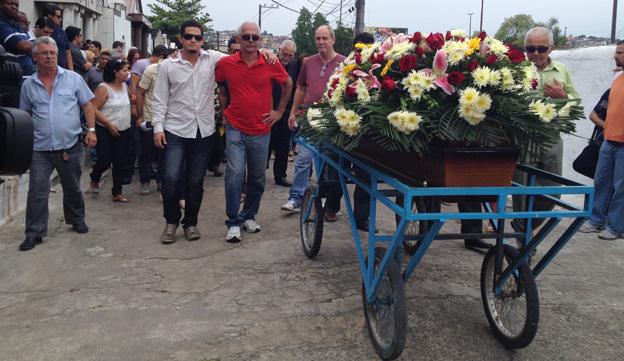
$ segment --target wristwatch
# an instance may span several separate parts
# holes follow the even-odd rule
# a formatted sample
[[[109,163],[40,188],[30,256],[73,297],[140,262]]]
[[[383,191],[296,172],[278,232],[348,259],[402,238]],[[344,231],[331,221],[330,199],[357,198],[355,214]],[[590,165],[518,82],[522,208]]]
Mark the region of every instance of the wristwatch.
[[[87,131],[90,132],[94,132],[97,130],[94,128],[88,128]]]

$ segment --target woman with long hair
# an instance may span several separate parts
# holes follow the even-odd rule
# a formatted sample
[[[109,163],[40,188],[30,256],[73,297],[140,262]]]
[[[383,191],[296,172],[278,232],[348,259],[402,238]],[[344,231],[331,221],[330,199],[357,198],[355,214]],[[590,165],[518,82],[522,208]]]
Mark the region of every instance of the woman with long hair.
[[[98,158],[90,175],[91,179],[90,193],[99,193],[99,183],[103,172],[107,170],[112,164],[112,177],[113,181],[112,194],[114,202],[126,202],[130,201],[122,194],[123,176],[123,171],[129,144],[131,123],[130,108],[130,101],[126,81],[129,75],[130,67],[127,61],[119,60],[112,60],[104,67],[103,78],[104,82],[95,89],[95,97],[93,101],[96,108],[96,134],[98,138],[98,142],[96,146]]]

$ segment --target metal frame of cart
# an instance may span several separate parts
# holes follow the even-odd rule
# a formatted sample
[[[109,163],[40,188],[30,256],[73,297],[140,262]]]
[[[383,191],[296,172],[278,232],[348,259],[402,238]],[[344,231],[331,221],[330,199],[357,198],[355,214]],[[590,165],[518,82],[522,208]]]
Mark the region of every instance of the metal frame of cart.
[[[362,298],[369,334],[376,352],[384,360],[395,359],[402,353],[406,337],[407,317],[403,285],[410,277],[433,241],[437,239],[461,239],[471,236],[496,239],[496,243],[485,255],[481,271],[481,294],[486,316],[497,338],[508,348],[521,348],[531,343],[537,331],[539,315],[539,299],[535,279],[572,237],[591,212],[594,188],[534,168],[518,165],[517,170],[527,173],[527,185],[516,184],[506,187],[412,187],[388,175],[349,153],[332,145],[313,146],[300,139],[298,143],[314,153],[314,160],[319,187],[309,186],[305,193],[300,215],[300,231],[304,252],[311,259],[319,252],[323,231],[323,207],[319,188],[326,181],[321,178],[324,169],[331,168],[337,172],[353,236],[362,277]],[[432,212],[412,207],[416,200],[467,197],[495,200],[498,206],[493,210],[488,202],[482,202],[486,211],[478,213]],[[358,232],[347,187],[347,183],[354,183],[367,191],[371,197],[368,237],[365,245]],[[495,233],[473,234],[439,234],[440,230],[447,220],[473,219],[488,220],[495,229]],[[398,226],[393,234],[377,234],[375,222],[378,202],[395,212]],[[574,218],[572,222],[539,260],[529,261],[536,248],[564,218]],[[527,210],[522,212],[506,211],[506,197],[510,196],[527,196]],[[551,211],[532,211],[535,197],[546,197],[559,207]],[[526,229],[522,232],[505,232],[505,220],[527,219]],[[582,208],[556,198],[563,194],[584,196],[584,204]],[[547,218],[543,226],[533,236],[532,219]],[[410,224],[428,223],[421,232],[406,232]],[[554,182],[558,186],[535,186],[538,176]],[[406,264],[402,263],[404,247],[411,256]],[[511,239],[518,240],[518,249],[506,243]],[[360,178],[364,173],[370,181]],[[359,168],[357,177],[354,167]]]

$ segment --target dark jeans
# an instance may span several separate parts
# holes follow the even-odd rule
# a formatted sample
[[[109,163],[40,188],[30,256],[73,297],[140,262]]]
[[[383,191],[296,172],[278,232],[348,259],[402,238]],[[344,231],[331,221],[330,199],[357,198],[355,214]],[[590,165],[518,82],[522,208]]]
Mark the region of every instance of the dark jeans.
[[[275,179],[286,177],[287,166],[288,162],[288,156],[291,136],[292,132],[288,126],[288,116],[286,112],[285,115],[277,122],[272,126],[269,147],[267,163],[267,167],[268,169],[270,156],[273,151],[275,152],[275,160],[273,164],[273,174]]]
[[[184,228],[197,225],[197,219],[203,196],[203,182],[216,135],[200,138],[199,133],[197,138],[183,138],[169,132],[165,131],[167,143],[163,152],[162,179],[162,192],[164,216],[168,224],[180,224],[181,212],[178,202],[180,198],[180,183],[184,180],[184,195],[186,202],[184,217],[181,222]]]
[[[226,141],[225,139],[225,135],[221,135],[217,134],[215,140],[213,150],[209,162],[209,166],[208,164],[209,169],[216,169],[220,164],[223,160],[225,156],[225,146]],[[218,128],[216,132],[218,134]]]
[[[99,182],[103,173],[112,165],[112,181],[113,179],[112,195],[116,196],[122,193],[122,189],[124,176],[124,167],[126,160],[126,155],[128,151],[128,145],[131,134],[130,128],[126,130],[119,132],[119,137],[112,136],[108,130],[102,126],[96,125],[97,142],[96,146],[98,157],[90,175],[92,182]]]
[[[139,156],[138,160],[139,166],[139,178],[141,184],[148,183],[152,179],[160,180],[160,158],[162,158],[162,152],[154,146],[153,134],[153,130],[145,131],[141,130],[139,136]],[[153,165],[155,162],[158,166],[156,171],[154,171]]]
[[[473,219],[469,220],[465,219],[461,221],[461,233],[482,233],[482,220],[478,219]],[[460,212],[467,213],[478,213],[482,212],[481,202],[475,201],[468,201],[466,202],[458,202],[458,208]]]
[[[356,185],[354,192],[353,210],[355,221],[360,223],[368,220],[370,209],[370,196],[366,190]],[[343,195],[340,183],[330,183],[328,187],[328,193],[325,206],[331,212],[336,213],[340,210],[340,206],[342,195]],[[354,166],[355,176],[370,186],[370,178],[367,173],[357,167]],[[328,166],[328,179],[338,181],[338,174],[334,169]]]
[[[81,143],[77,142],[74,146],[64,151],[44,152],[34,151],[31,163],[27,201],[25,234],[29,237],[46,237],[47,233],[49,213],[48,206],[51,173],[56,169],[60,178],[63,191],[63,207],[65,223],[73,225],[84,222],[85,214],[85,205],[80,186],[82,149]]]
[[[124,184],[130,184],[135,170],[135,165],[137,158],[139,150],[139,134],[140,130],[134,126],[135,122],[134,117],[131,122],[131,127],[128,129],[130,134],[128,141],[127,151],[125,155],[125,163],[123,167],[123,176]]]

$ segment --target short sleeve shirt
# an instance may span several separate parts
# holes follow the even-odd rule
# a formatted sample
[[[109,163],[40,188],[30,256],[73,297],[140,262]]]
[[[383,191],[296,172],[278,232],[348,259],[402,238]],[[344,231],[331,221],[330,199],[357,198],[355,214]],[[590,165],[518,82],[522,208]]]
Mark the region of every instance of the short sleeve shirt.
[[[297,83],[298,86],[306,86],[306,92],[303,99],[302,105],[307,106],[321,100],[326,89],[329,78],[344,60],[345,56],[338,54],[330,61],[328,63],[324,63],[319,53],[308,58],[301,69]]]
[[[283,84],[287,81],[289,75],[280,63],[270,64],[265,61],[263,56],[259,54],[257,62],[250,67],[241,59],[240,54],[236,53],[225,58],[217,64],[216,73],[216,82],[227,87],[229,95],[229,102],[224,114],[229,123],[235,128],[248,135],[263,135],[271,132],[271,126],[263,122],[264,114],[270,113],[272,109],[272,81]]]
[[[603,93],[603,94],[598,102],[593,109],[601,119],[605,120],[607,116],[607,110],[610,91],[610,88]]]
[[[152,100],[156,77],[160,64],[150,64],[145,70],[142,75],[138,86],[142,89],[146,90],[144,105],[143,110],[143,116],[146,121],[152,121]]]
[[[0,43],[5,49],[7,51],[17,56],[19,62],[22,69],[23,75],[27,76],[33,74],[34,70],[32,58],[26,54],[21,54],[17,49],[18,43],[24,40],[30,40],[28,33],[23,31],[3,17],[0,17]]]
[[[40,80],[37,73],[25,80],[22,86],[20,100],[20,109],[31,111],[34,130],[34,139],[33,150],[38,151],[53,151],[67,149],[76,144],[82,131],[80,119],[80,107],[92,100],[94,96],[83,79],[79,74],[58,67],[58,72],[53,84],[51,95],[49,95],[47,89]]]
[[[69,42],[65,32],[60,26],[56,25],[53,32],[51,36],[56,42],[58,50],[58,65],[66,69],[68,68],[67,59],[67,55],[66,53],[69,48]]]
[[[102,69],[97,66],[93,66],[87,73],[85,77],[85,80],[91,91],[94,92],[98,85],[103,82],[103,69]]]
[[[140,59],[134,63],[131,69],[131,73],[134,74],[138,75],[140,77],[142,76],[147,67],[151,64],[149,59]]]

